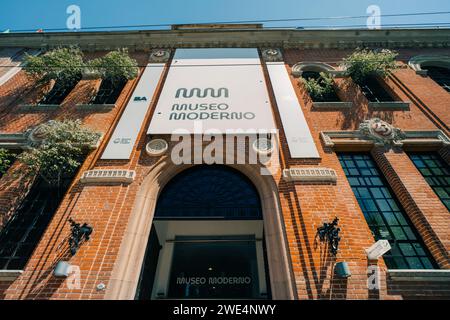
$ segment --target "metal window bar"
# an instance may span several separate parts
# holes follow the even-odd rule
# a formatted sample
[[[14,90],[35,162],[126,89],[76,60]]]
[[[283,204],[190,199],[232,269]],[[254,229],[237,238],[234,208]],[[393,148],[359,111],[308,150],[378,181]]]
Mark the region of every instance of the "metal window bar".
[[[450,211],[450,166],[436,153],[408,153],[409,156],[417,168],[433,190],[449,211]]]
[[[204,166],[197,166],[182,172],[167,184],[159,197],[155,212],[155,219],[187,219],[191,220],[198,219],[228,219],[237,220],[244,219],[257,220],[262,219],[262,211],[258,192],[249,179],[233,169],[224,166],[216,165]]]
[[[390,96],[390,95],[381,85],[375,78],[371,77],[370,77],[361,83],[359,85],[363,93],[367,99],[371,102],[387,102],[395,100]]]
[[[70,81],[62,80],[57,80],[54,85],[52,89],[43,97],[39,103],[40,104],[57,105],[61,104],[64,100],[75,87],[77,83],[81,80],[81,75],[78,77]]]
[[[102,80],[99,90],[95,96],[92,100],[91,104],[115,104],[123,89],[127,81],[126,79],[114,81],[108,80],[110,79]]]
[[[445,90],[450,93],[450,70],[446,68],[440,67],[428,67],[424,66],[426,67],[422,67],[422,69],[427,70],[427,75],[443,88]]]
[[[391,269],[433,269],[437,267],[435,262],[413,225],[393,194],[388,184],[380,173],[374,162],[370,156],[366,154],[348,154],[343,153],[338,155],[341,164],[371,231],[376,241],[382,239],[387,239],[393,248],[383,256],[386,264]]]

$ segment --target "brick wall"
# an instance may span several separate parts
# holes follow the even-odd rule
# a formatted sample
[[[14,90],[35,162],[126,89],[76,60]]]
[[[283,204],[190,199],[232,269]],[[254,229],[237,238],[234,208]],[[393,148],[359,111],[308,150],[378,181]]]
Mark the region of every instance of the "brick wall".
[[[437,128],[436,117],[449,124],[442,99],[434,99],[434,94],[443,94],[440,87],[429,79],[418,76],[410,69],[400,69],[396,75],[399,80],[388,79],[386,85],[403,100],[409,100],[408,95],[399,87],[398,80],[411,89],[421,102],[413,101],[409,111],[369,111],[367,99],[350,79],[337,79],[338,95],[354,104],[350,110],[317,111],[312,109],[312,102],[299,80],[293,77],[291,79],[320,155],[321,160],[305,160],[291,159],[274,98],[268,86],[275,120],[280,129],[281,152],[280,157],[281,169],[293,166],[320,166],[335,169],[339,177],[336,184],[305,184],[286,182],[279,173],[274,176],[278,190],[298,299],[394,299],[411,298],[423,293],[423,283],[413,284],[394,283],[386,278],[386,267],[382,259],[378,263],[382,276],[380,289],[373,291],[367,289],[368,263],[364,249],[373,244],[374,240],[335,153],[324,146],[318,135],[321,130],[355,130],[363,119],[379,117],[405,130],[433,130]],[[92,168],[120,168],[136,170],[137,179],[129,185],[96,184],[83,186],[75,178],[73,187],[69,190],[28,264],[22,276],[12,283],[0,283],[0,298],[13,299],[103,299],[105,292],[96,290],[96,284],[109,282],[139,188],[146,175],[165,159],[147,156],[143,150],[147,141],[146,130],[156,105],[151,107],[146,117],[130,161],[115,160],[105,161],[98,159],[135,83],[131,81],[124,90],[115,109],[107,113],[83,112],[74,109],[75,104],[86,100],[88,93],[97,85],[95,81],[81,81],[57,112],[25,114],[16,111],[19,101],[33,101],[40,91],[21,72],[0,89],[0,131],[13,132],[20,131],[52,118],[82,118],[85,124],[106,134],[103,143],[98,150],[88,157],[80,172]],[[442,268],[449,268],[448,247],[450,228],[444,219],[448,212],[406,155],[376,150],[373,155],[394,191]],[[334,65],[351,52],[346,50],[289,50],[284,51],[287,70],[299,61],[321,61]],[[92,239],[83,245],[75,257],[69,257],[67,245],[69,230],[68,217],[94,225]],[[336,217],[340,217],[341,239],[338,257],[332,257],[316,235],[316,228]],[[81,289],[68,289],[65,282],[50,275],[55,263],[63,257],[81,268]],[[352,274],[348,280],[337,279],[333,273],[335,262],[348,261]],[[448,54],[450,50],[400,50],[400,59],[406,61],[410,55],[434,52]],[[21,194],[12,185],[0,191],[0,203],[9,203],[13,194]],[[450,297],[450,290],[443,286],[438,297]],[[147,55],[139,52],[136,57],[142,65],[146,62]],[[11,208],[0,211],[5,221],[11,214]],[[431,283],[426,295],[433,296],[435,292]],[[10,179],[7,174],[0,182]],[[448,148],[440,153],[448,155]]]

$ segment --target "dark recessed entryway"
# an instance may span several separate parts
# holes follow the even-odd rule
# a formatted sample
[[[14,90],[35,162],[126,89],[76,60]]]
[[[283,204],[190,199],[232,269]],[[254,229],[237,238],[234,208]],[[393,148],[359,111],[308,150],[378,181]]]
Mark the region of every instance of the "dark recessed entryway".
[[[159,196],[136,296],[137,299],[261,299],[270,298],[270,290],[268,285],[261,202],[258,192],[250,180],[240,172],[227,166],[211,165],[203,165],[190,168],[177,175],[165,186]]]

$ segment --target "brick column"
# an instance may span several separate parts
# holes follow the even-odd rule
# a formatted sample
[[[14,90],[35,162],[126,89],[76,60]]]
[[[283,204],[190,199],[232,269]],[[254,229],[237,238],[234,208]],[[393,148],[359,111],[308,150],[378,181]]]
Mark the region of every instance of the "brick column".
[[[449,212],[405,153],[401,151],[387,151],[383,148],[373,148],[372,154],[380,169],[386,178],[397,197],[441,269],[450,269],[450,260],[449,256],[450,244]]]

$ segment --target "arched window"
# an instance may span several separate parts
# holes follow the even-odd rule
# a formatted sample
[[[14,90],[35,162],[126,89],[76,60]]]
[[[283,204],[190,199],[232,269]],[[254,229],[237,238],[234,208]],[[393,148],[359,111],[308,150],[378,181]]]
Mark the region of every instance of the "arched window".
[[[450,93],[450,69],[442,67],[434,66],[422,66],[422,70],[426,70],[427,71],[427,75],[443,88],[445,90]]]
[[[417,74],[426,75],[432,79],[445,90],[450,93],[450,56],[426,55],[419,55],[421,56],[416,56],[410,59],[409,63],[408,63],[411,68],[416,71]]]
[[[292,70],[292,75],[295,77],[303,77],[303,73],[310,72],[314,72],[318,74],[321,72],[329,73],[334,74],[340,72],[336,70],[330,65],[322,62],[300,62],[293,65]]]
[[[212,165],[203,165],[188,169],[181,173],[166,185],[161,194],[156,208],[155,219],[174,219],[172,218],[194,219],[215,218],[222,217],[226,219],[262,219],[262,213],[259,195],[256,189],[248,178],[236,170],[226,166]]]

